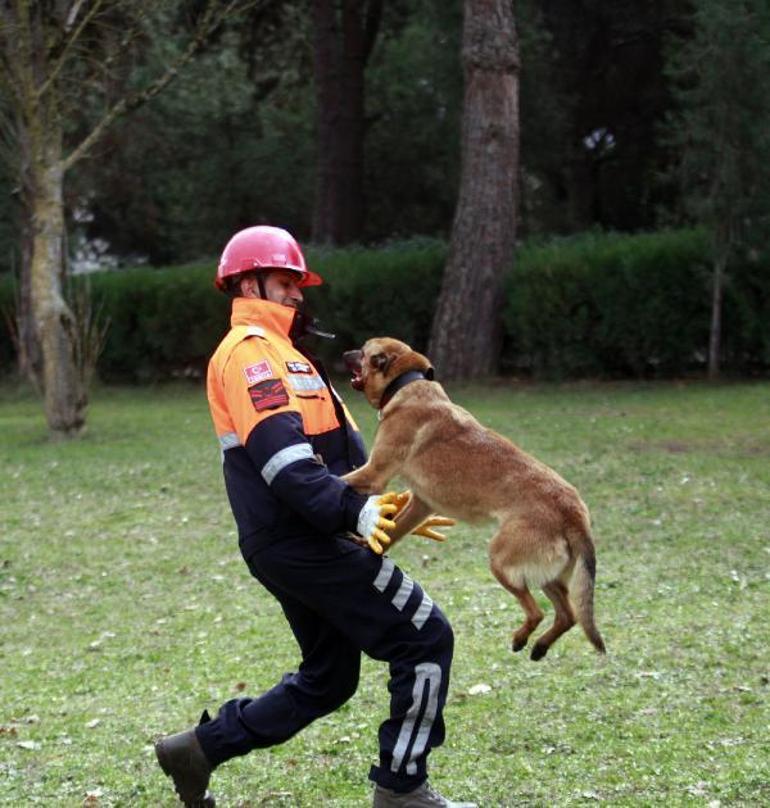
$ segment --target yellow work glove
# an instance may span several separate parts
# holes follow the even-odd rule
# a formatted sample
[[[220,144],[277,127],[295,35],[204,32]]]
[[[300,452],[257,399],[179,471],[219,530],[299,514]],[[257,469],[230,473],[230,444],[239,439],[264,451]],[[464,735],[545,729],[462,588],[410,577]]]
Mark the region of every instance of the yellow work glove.
[[[391,543],[391,538],[386,531],[395,529],[396,525],[393,519],[405,506],[409,499],[409,493],[398,494],[394,492],[389,492],[382,495],[370,496],[359,513],[357,529],[359,534],[363,537],[371,550],[380,556],[386,547]]]
[[[436,527],[450,527],[456,524],[456,520],[449,517],[445,517],[437,515],[432,515],[421,523],[413,532],[412,530],[413,535],[423,536],[438,542],[443,542],[447,538],[445,534],[432,529]]]
[[[397,510],[393,515],[394,520],[398,516],[399,516],[411,499],[412,495],[410,490],[406,490],[398,493],[390,492],[382,496],[392,497],[392,502],[397,506]]]

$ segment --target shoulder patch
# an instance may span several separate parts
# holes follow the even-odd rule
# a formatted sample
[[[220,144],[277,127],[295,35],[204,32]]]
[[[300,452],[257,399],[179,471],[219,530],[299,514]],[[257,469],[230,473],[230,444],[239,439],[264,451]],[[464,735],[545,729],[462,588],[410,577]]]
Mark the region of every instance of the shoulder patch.
[[[319,375],[315,375],[288,374],[287,378],[292,388],[296,391],[315,391],[325,389],[326,385]]]
[[[265,359],[257,363],[245,367],[243,371],[249,386],[253,385],[265,379],[276,377],[275,376],[268,360]]]
[[[287,361],[286,364],[287,370],[291,373],[298,373],[309,374],[313,373],[313,369],[309,363],[298,361]]]
[[[249,394],[253,405],[256,411],[260,411],[277,408],[289,404],[289,396],[283,383],[280,379],[274,379],[270,378],[249,387]]]

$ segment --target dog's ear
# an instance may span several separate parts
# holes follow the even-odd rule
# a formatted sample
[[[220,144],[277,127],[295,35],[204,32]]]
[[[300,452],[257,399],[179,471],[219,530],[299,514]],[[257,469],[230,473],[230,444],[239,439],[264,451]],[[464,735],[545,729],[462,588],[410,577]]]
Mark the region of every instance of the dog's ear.
[[[370,361],[373,368],[378,370],[385,374],[391,365],[395,355],[389,355],[383,352],[381,352],[371,357]]]

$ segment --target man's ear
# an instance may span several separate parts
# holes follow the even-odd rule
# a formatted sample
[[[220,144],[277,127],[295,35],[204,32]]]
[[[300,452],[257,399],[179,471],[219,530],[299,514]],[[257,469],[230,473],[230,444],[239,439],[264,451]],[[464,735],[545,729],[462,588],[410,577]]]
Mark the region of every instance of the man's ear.
[[[249,273],[240,277],[238,281],[239,289],[241,296],[249,298],[254,297],[260,297],[256,275],[253,273]]]
[[[392,363],[395,355],[389,355],[385,353],[380,353],[373,356],[370,361],[372,366],[385,374]]]

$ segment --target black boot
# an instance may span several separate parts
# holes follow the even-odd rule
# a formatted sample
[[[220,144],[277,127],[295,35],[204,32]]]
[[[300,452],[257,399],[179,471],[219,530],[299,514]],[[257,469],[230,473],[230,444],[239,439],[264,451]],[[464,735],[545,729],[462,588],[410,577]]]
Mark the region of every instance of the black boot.
[[[158,761],[164,773],[173,779],[176,792],[187,808],[215,808],[215,799],[207,790],[212,769],[201,747],[194,730],[189,730],[184,732],[162,738],[155,745],[155,750]]]

